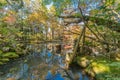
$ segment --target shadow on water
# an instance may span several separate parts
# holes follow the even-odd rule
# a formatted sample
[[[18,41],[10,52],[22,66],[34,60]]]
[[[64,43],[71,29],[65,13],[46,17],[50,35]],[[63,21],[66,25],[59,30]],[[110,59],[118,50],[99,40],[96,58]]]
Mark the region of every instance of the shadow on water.
[[[64,49],[61,47],[63,46],[58,46],[62,48],[57,49],[56,46],[56,45],[60,45],[57,43],[46,43],[48,44],[43,44],[29,45],[28,47],[34,50],[32,51],[34,52],[32,52],[28,55],[24,57],[20,58],[10,62],[7,64],[3,66],[0,66],[0,80],[89,80],[87,76],[82,76],[81,71],[77,69],[77,70],[74,68],[68,70],[62,69],[66,66],[65,61],[65,53],[68,53],[63,50],[60,49]],[[61,43],[59,44],[61,45]]]

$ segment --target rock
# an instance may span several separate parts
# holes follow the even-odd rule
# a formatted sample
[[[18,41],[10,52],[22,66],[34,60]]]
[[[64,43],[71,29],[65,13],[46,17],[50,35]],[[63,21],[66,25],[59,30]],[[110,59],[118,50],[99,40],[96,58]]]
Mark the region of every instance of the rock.
[[[89,60],[84,57],[83,58],[79,58],[81,59],[76,62],[82,67],[85,68],[89,65],[89,62],[90,64]]]
[[[10,58],[16,58],[20,56],[15,52],[8,52],[4,54],[3,57]]]
[[[69,54],[66,54],[65,59],[66,62],[69,62],[70,61],[70,57]]]
[[[110,60],[111,59],[115,60],[120,61],[120,50],[118,48],[118,50],[110,52],[109,54],[106,54],[110,56]]]
[[[88,65],[86,61],[82,61],[81,63],[80,61],[80,66],[84,68],[86,68]]]
[[[87,74],[92,77],[95,77],[96,74],[95,73],[93,70],[89,70],[88,72],[87,70]]]
[[[119,61],[120,61],[120,50],[117,50],[116,53],[115,57],[116,55],[116,60]]]
[[[119,61],[120,61],[120,57],[116,57],[116,60]]]
[[[4,52],[8,52],[10,49],[10,47],[3,47],[2,50]]]
[[[109,72],[110,70],[109,66],[105,64],[95,62],[94,61],[91,65],[94,72],[97,74],[105,72]]]
[[[117,55],[115,56],[120,58],[120,54],[115,54]]]

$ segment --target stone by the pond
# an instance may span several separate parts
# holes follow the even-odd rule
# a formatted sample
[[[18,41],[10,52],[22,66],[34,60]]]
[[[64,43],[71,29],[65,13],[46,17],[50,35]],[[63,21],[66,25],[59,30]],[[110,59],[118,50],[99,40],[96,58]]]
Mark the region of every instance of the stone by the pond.
[[[108,65],[107,65],[100,63],[93,62],[92,64],[92,68],[95,73],[98,74],[104,72],[109,72],[110,69],[109,69]]]
[[[90,62],[89,61],[87,58],[83,57],[84,58],[79,58],[77,62],[80,66],[84,68],[88,66]]]
[[[15,58],[20,56],[14,52],[8,52],[4,54],[3,57],[11,58]]]

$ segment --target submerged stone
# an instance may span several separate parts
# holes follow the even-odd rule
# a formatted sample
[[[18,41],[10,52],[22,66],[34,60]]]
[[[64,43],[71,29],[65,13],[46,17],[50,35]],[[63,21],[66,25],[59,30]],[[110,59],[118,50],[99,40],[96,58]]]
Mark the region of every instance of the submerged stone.
[[[9,78],[6,80],[17,80],[14,78]]]

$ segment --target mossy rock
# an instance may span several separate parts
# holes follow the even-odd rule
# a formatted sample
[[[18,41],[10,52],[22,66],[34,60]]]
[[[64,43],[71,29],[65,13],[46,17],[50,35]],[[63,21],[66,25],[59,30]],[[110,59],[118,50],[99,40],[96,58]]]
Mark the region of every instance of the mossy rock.
[[[92,62],[94,63],[91,64],[93,71],[97,74],[104,73],[105,72],[109,72],[110,70],[109,66],[103,63]]]
[[[0,61],[0,65],[4,64],[4,63]]]
[[[111,71],[102,73],[96,74],[96,76],[97,80],[119,80],[120,78],[119,79],[120,75],[120,62],[112,62],[108,63],[105,63],[109,66],[110,70]]]
[[[2,52],[4,51],[0,50],[0,54],[4,53]]]
[[[92,63],[87,67],[85,71],[91,76],[93,77],[97,77],[95,76],[101,74],[105,73],[109,73],[110,71],[110,69],[108,65],[104,63],[98,62],[92,61],[94,62],[90,62]]]
[[[3,53],[1,49],[0,51],[0,57],[2,57],[2,53]]]
[[[116,56],[120,58],[120,53],[117,53]]]
[[[89,61],[87,58],[88,57],[78,57],[77,60],[77,64],[82,67],[85,68],[89,65],[90,62]]]
[[[1,58],[0,61],[3,62],[9,61],[9,58]]]
[[[3,53],[3,57],[10,58],[16,58],[20,56],[14,52],[8,52],[4,54]]]
[[[91,64],[93,72],[95,73],[95,78],[96,76],[97,80],[108,80],[106,79],[114,80],[117,76],[115,76],[120,74],[120,62],[118,61],[119,62],[115,61],[117,62],[109,61],[110,62],[105,61],[107,62],[103,62],[97,63],[99,62],[94,62]],[[120,76],[118,76],[118,77],[119,77]]]
[[[96,75],[105,73],[109,73],[110,71],[109,65],[107,65],[108,61],[106,61],[106,58],[102,57],[96,57],[98,58],[94,57],[90,57],[89,56],[81,58],[81,62],[83,59],[83,61],[87,59],[89,62],[88,66],[85,68],[86,74],[87,72],[89,76],[90,75],[92,77],[96,77]]]
[[[120,61],[120,53],[117,53],[115,59],[116,61]]]
[[[19,50],[14,51],[17,52],[15,53],[19,55],[23,54],[21,49],[21,51]]]
[[[18,47],[16,47],[15,52],[20,55],[20,54],[24,54],[22,52],[22,48]]]
[[[120,74],[120,61],[112,60],[112,61],[109,59],[105,57],[95,57],[84,56],[80,57],[77,57],[76,61],[78,65],[79,64],[81,67],[81,61],[82,62],[85,64],[83,65],[82,66],[85,67],[86,74],[87,73],[92,77],[96,77],[97,80],[109,80],[107,79],[113,80],[118,76],[115,76]],[[87,59],[90,63],[87,67],[86,66],[85,62],[86,62]],[[119,57],[119,55],[117,54],[118,59]]]
[[[117,50],[109,53],[110,57],[110,59],[118,61],[120,61],[120,50]]]
[[[8,52],[10,49],[10,47],[3,47],[2,50],[4,52]]]

